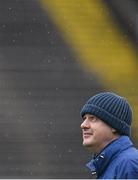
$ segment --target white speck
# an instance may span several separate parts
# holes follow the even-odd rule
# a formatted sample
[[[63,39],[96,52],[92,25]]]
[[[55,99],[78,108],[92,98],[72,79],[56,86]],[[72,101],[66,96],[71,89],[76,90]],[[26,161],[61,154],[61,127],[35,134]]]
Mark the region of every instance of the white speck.
[[[36,107],[39,105],[36,103],[33,105]]]
[[[51,63],[51,60],[49,59],[46,61],[49,63]]]
[[[32,94],[30,90],[28,93],[29,96]]]
[[[72,151],[72,149],[68,149],[68,152],[71,153]]]
[[[54,145],[54,149],[58,148],[56,147],[58,146]]]
[[[60,154],[57,156],[60,158],[63,156]]]
[[[22,34],[22,32],[19,32],[19,36],[23,35]]]
[[[3,23],[2,28],[5,28],[7,26],[4,24]]]

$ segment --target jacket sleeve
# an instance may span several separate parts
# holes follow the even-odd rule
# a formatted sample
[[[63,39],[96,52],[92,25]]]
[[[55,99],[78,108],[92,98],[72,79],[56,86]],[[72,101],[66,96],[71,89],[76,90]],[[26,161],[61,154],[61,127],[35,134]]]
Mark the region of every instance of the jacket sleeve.
[[[127,168],[126,177],[128,179],[138,179],[138,158],[136,162],[136,160],[131,160],[127,163],[127,167],[125,168]]]
[[[118,173],[117,172],[118,176],[117,174],[118,177],[116,178],[120,179],[124,178],[122,179],[138,179],[138,158],[134,160],[128,160],[127,162],[123,162],[119,164]]]

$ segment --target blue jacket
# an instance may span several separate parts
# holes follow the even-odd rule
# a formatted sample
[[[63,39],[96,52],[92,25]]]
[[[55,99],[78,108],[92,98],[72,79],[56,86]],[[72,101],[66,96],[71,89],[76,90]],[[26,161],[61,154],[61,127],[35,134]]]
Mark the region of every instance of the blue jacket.
[[[134,147],[132,142],[131,141],[128,136],[121,136],[120,138],[114,141],[104,148],[102,152],[96,156],[86,165],[90,170],[92,174],[96,174],[97,175],[97,179],[138,179],[138,150]]]

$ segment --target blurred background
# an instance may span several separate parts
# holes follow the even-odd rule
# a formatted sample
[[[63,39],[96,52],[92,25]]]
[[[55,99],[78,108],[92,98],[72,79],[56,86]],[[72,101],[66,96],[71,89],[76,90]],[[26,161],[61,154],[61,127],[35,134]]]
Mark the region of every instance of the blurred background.
[[[137,50],[138,46],[138,0],[84,0],[9,0],[1,0],[0,3],[0,178],[90,178],[89,174],[85,168],[85,164],[90,160],[92,155],[82,146],[82,140],[80,126],[81,122],[80,113],[81,108],[88,98],[96,93],[104,91],[112,91],[126,97],[129,101],[133,108],[134,114],[132,132],[132,139],[136,147],[138,147],[138,135],[137,131],[138,125],[138,54]]]

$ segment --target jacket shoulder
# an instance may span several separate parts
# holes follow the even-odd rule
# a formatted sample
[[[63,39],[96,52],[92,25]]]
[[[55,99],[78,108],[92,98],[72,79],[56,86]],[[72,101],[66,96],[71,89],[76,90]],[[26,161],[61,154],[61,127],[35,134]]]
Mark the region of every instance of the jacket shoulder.
[[[138,162],[138,150],[137,149],[133,147],[134,148],[129,148],[121,152],[118,157],[120,160],[121,161],[128,161],[137,160]]]
[[[120,176],[124,176],[122,177],[131,179],[135,178],[138,178],[138,150],[134,148],[130,148],[132,149],[129,149],[125,151],[124,151],[121,153],[120,154],[118,157],[116,162],[117,162],[116,170]]]

